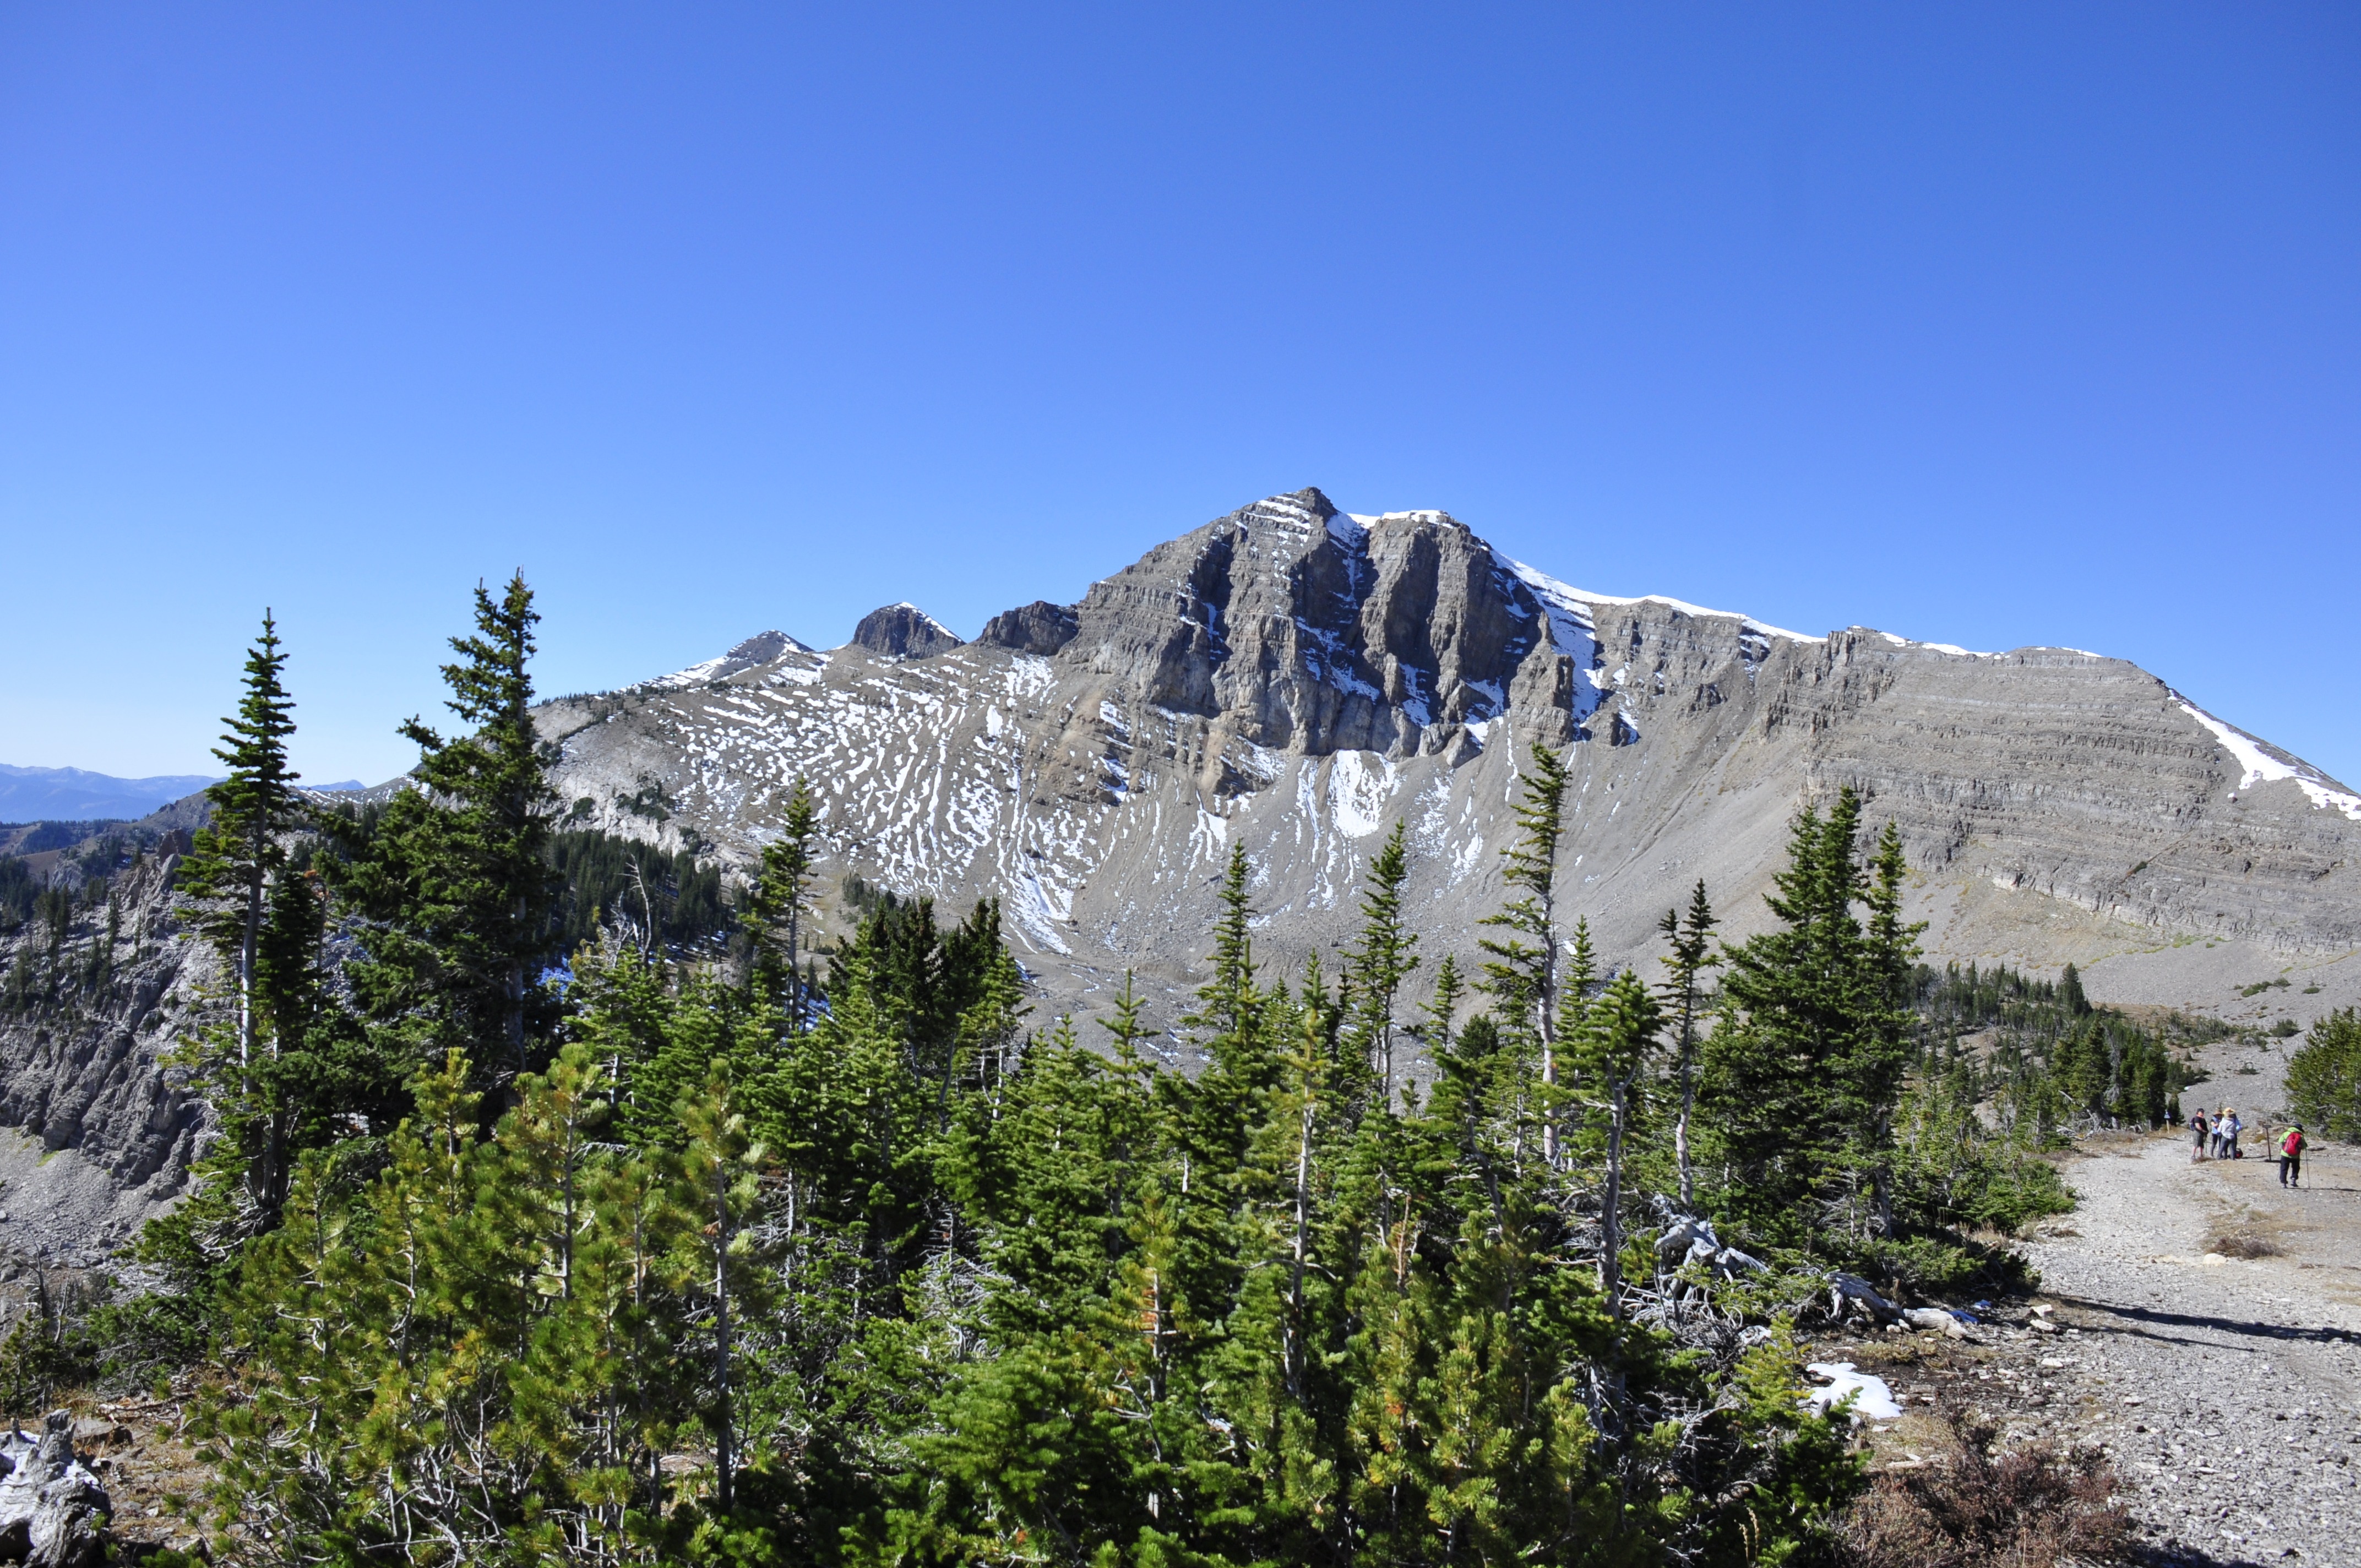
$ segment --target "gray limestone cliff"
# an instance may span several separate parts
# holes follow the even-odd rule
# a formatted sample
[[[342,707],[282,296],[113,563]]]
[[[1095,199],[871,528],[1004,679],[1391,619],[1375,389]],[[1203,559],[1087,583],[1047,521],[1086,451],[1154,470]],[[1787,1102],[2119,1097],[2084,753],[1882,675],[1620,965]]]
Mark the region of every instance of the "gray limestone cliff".
[[[875,609],[858,623],[851,645],[886,657],[922,659],[962,645],[961,640],[925,612],[906,602]]]
[[[181,1193],[212,1118],[170,1057],[182,1036],[199,1022],[216,968],[211,951],[183,938],[174,919],[170,887],[175,842],[168,838],[162,849],[116,871],[109,884],[114,929],[109,937],[110,903],[76,901],[62,930],[39,918],[0,937],[0,970],[9,977],[0,995],[0,1252],[83,1265],[97,1265]],[[75,866],[63,862],[50,872],[63,887],[80,887]]]

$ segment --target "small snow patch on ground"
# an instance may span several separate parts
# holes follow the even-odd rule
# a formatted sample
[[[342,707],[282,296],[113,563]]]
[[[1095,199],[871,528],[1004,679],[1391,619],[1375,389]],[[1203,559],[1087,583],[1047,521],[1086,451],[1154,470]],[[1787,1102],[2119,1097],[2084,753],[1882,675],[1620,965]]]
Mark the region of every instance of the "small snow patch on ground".
[[[1904,1413],[1883,1378],[1856,1372],[1851,1362],[1808,1364],[1806,1372],[1830,1380],[1828,1387],[1812,1391],[1801,1402],[1817,1413],[1825,1414],[1836,1409],[1848,1397],[1854,1398],[1849,1411],[1855,1420],[1898,1420]]]

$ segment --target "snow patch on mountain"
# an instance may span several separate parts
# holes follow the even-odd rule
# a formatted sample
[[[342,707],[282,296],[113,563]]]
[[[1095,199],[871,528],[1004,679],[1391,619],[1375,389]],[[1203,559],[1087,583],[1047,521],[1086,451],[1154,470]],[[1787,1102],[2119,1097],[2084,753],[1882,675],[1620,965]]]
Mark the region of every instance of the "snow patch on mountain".
[[[781,631],[771,629],[741,641],[723,654],[674,673],[641,684],[642,689],[679,690],[704,685],[778,658],[787,652],[812,652],[807,645]]]
[[[2212,733],[2243,770],[2239,791],[2261,783],[2291,780],[2307,795],[2315,808],[2336,809],[2351,820],[2361,821],[2361,797],[2289,753],[2217,718],[2192,704],[2176,691],[2170,694],[2180,707]]]
[[[1523,563],[1502,557],[1510,569],[1549,606],[1579,615],[1587,631],[1590,620],[1589,606],[1603,604],[1624,606],[1657,603],[1688,615],[1740,620],[1745,631],[1802,643],[1817,643],[1825,640],[1774,626],[1737,612],[1715,609],[1659,595],[1629,597],[1606,595],[1577,589]]]
[[[1907,648],[1919,648],[1952,656],[1982,659],[1998,659],[2006,656],[1998,652],[1968,650],[1957,645],[1916,641],[1878,630],[1875,634],[1894,646]],[[1864,630],[1874,629],[1860,628]]]
[[[1392,763],[1374,753],[1356,751],[1339,752],[1333,761],[1329,783],[1329,796],[1333,818],[1339,831],[1350,838],[1362,838],[1376,832],[1387,822],[1387,806],[1399,785],[1398,771]]]

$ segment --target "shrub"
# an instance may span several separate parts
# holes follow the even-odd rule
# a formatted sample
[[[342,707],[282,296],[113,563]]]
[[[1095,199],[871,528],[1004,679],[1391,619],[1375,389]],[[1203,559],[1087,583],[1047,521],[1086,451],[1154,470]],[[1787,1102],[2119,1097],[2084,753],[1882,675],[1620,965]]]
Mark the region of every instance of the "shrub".
[[[2290,1113],[2320,1135],[2342,1141],[2361,1141],[2361,1011],[2347,1006],[2313,1024],[2308,1043],[2291,1057],[2286,1074],[2286,1092]]]
[[[1979,1568],[2000,1563],[2015,1568],[2058,1568],[2066,1563],[2120,1563],[2133,1561],[2134,1535],[2128,1509],[2112,1498],[2117,1480],[2103,1453],[2041,1442],[1999,1450],[1993,1422],[1953,1403],[1939,1408],[1938,1418],[1949,1428],[1956,1452],[1947,1461],[1913,1471],[1883,1471],[1850,1509],[1839,1529],[1839,1561],[1849,1568]]]

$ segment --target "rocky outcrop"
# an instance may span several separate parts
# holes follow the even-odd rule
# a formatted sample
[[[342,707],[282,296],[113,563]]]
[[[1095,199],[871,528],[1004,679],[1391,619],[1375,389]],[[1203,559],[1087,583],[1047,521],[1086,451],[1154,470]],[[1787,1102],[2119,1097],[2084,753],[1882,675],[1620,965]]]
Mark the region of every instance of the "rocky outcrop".
[[[109,904],[78,901],[68,928],[52,934],[40,920],[0,938],[0,970],[10,978],[0,996],[0,1229],[9,1252],[77,1264],[98,1264],[180,1194],[211,1119],[169,1058],[183,1034],[195,1025],[213,967],[210,951],[181,938],[172,916],[170,883],[174,859],[169,843],[112,877],[113,937]],[[76,867],[62,863],[53,873],[71,883]]]
[[[1038,600],[993,617],[979,634],[978,642],[1044,656],[1059,652],[1073,639],[1079,626],[1076,608]]]
[[[80,1463],[72,1448],[73,1419],[68,1411],[50,1412],[39,1437],[14,1431],[0,1435],[0,1563],[20,1563],[30,1568],[95,1568],[105,1557],[104,1531],[112,1508],[108,1496],[93,1473]]]
[[[1092,588],[1079,608],[1077,634],[1062,654],[1152,706],[1222,719],[1252,744],[1323,753],[1354,749],[1400,755],[1435,748],[1455,727],[1499,716],[1515,698],[1539,698],[1532,718],[1571,707],[1573,669],[1552,640],[1548,619],[1534,594],[1466,526],[1434,511],[1358,518],[1340,514],[1316,488],[1257,502],[1161,547]]]
[[[917,607],[906,602],[875,609],[859,622],[851,644],[875,653],[893,658],[924,659],[963,645],[961,639]]]

